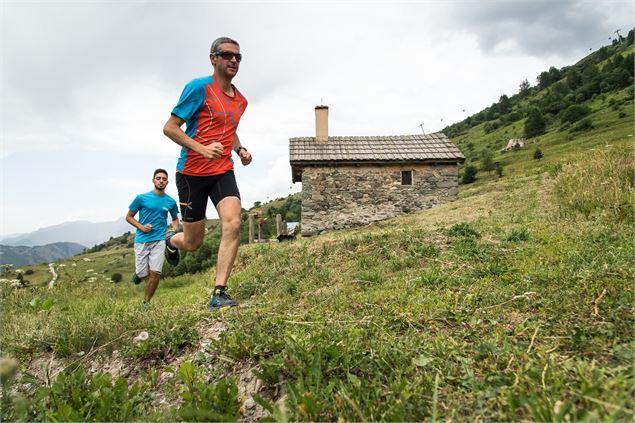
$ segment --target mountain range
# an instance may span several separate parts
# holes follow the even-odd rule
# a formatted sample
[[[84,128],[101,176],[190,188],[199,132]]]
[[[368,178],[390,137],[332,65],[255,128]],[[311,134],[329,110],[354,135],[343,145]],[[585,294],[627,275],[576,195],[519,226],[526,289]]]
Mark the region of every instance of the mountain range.
[[[76,255],[84,250],[84,246],[76,243],[66,242],[59,242],[45,245],[32,247],[22,246],[12,246],[0,245],[0,264],[12,264],[17,267],[26,265],[50,262]]]
[[[123,217],[114,221],[102,222],[77,221],[64,223],[47,227],[41,228],[33,232],[13,236],[0,240],[0,244],[7,246],[25,246],[29,247],[38,246],[43,246],[54,243],[74,243],[81,244],[82,248],[89,247],[102,243],[111,237],[118,236],[133,229]]]

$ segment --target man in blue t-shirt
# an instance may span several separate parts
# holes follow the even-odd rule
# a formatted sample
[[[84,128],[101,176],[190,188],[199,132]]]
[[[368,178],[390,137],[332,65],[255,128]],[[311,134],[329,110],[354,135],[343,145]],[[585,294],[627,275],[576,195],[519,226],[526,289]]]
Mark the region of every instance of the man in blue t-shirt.
[[[164,261],[165,237],[167,229],[167,217],[168,211],[172,218],[172,228],[177,232],[179,228],[178,209],[175,200],[165,193],[165,189],[168,183],[168,175],[165,169],[155,169],[153,177],[154,190],[138,195],[130,205],[125,220],[137,229],[134,246],[135,256],[135,272],[132,279],[133,283],[139,284],[144,277],[149,276],[144,295],[144,306],[147,307],[158,285]],[[134,218],[138,211],[140,215],[139,220]]]

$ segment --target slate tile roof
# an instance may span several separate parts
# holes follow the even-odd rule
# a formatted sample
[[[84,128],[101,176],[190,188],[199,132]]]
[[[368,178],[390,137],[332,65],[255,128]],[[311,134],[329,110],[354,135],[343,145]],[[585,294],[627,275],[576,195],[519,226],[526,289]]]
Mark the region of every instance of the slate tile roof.
[[[431,134],[392,136],[329,136],[327,142],[316,142],[314,137],[304,137],[290,138],[290,162],[292,166],[298,166],[314,164],[356,163],[365,162],[456,162],[461,163],[465,161],[465,157],[446,135],[440,132]]]

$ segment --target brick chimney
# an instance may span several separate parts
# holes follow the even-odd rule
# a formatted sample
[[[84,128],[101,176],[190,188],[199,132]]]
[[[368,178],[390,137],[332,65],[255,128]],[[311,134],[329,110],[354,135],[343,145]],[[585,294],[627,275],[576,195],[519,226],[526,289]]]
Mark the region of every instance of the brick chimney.
[[[315,107],[316,125],[316,142],[320,142],[324,143],[328,141],[328,106],[321,105]]]

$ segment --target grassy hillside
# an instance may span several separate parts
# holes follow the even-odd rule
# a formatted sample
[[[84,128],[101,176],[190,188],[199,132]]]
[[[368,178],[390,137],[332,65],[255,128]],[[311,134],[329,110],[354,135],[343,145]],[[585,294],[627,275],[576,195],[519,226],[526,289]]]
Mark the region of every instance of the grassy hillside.
[[[526,148],[494,157],[505,165],[503,177],[481,171],[475,183],[461,186],[458,201],[364,228],[333,232],[289,243],[242,245],[229,289],[242,306],[211,315],[206,308],[213,270],[163,279],[149,311],[141,307],[143,287],[129,283],[132,253],[124,242],[64,262],[55,289],[46,289],[46,269],[37,266],[27,289],[1,284],[0,347],[3,394],[2,419],[123,421],[140,420],[255,420],[268,416],[280,421],[459,420],[513,421],[632,420],[634,412],[633,269],[633,98],[623,89],[592,100],[593,129],[571,132],[569,127],[553,124]],[[485,133],[478,124],[455,139],[463,148],[488,149],[511,134],[512,126]],[[125,273],[119,285],[109,281],[113,272]],[[532,159],[536,146],[545,154],[541,160]],[[18,359],[17,376],[8,357]]]

